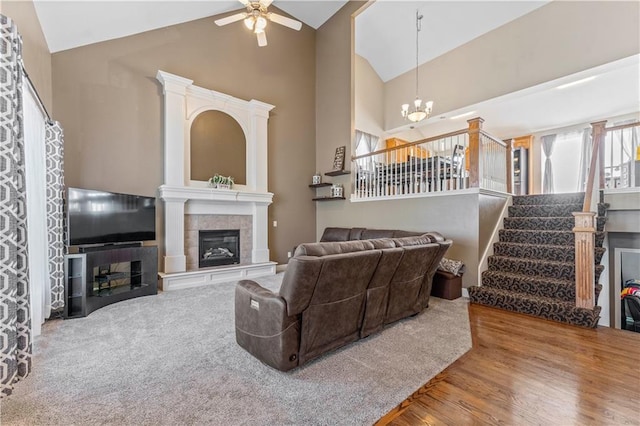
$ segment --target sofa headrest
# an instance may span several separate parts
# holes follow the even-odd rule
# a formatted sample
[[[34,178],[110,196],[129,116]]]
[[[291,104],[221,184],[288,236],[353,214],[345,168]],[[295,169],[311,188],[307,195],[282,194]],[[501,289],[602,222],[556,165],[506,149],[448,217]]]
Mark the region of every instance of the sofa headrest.
[[[395,230],[372,229],[364,229],[361,234],[361,239],[368,239],[390,238],[394,237]]]
[[[446,240],[444,236],[438,232],[432,231],[426,232],[422,232],[398,230],[376,229],[355,228],[326,227],[320,240],[322,242],[337,242],[342,241],[367,240],[389,238],[402,238],[406,237],[427,235],[431,240],[431,242],[436,242],[440,243]]]
[[[433,231],[430,231],[425,233],[422,235],[428,236],[431,238],[432,242],[443,242],[445,241],[445,237],[441,234],[437,232]]]
[[[433,239],[426,234],[424,235],[416,236],[412,236],[400,238],[394,238],[393,240],[397,247],[413,246],[420,245],[425,245],[434,243],[436,242],[431,240]]]
[[[393,238],[400,238],[414,236],[419,236],[425,234],[422,232],[407,231],[401,230],[395,230],[393,236]]]
[[[351,228],[350,231],[349,240],[359,240],[363,239],[362,236],[363,231],[365,231],[365,228]]]
[[[310,243],[300,244],[296,249],[294,256],[317,256],[317,257],[335,254],[347,253],[375,249],[374,245],[369,240],[359,240],[355,241],[324,242],[314,243]]]
[[[324,231],[320,241],[321,242],[333,241],[331,242],[339,241],[349,241],[350,237],[350,233],[351,229],[347,228],[327,227]]]
[[[384,249],[393,248],[397,247],[393,239],[389,238],[377,238],[379,239],[374,239],[366,240],[369,242],[373,245],[375,249]]]

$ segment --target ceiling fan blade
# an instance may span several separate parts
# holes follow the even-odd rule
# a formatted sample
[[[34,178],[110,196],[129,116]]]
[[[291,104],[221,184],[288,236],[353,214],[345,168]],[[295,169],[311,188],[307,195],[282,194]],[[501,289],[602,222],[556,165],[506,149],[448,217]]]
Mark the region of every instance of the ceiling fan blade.
[[[236,14],[225,17],[214,21],[218,26],[223,26],[246,18],[247,14],[246,12],[241,12]]]
[[[267,8],[273,1],[274,0],[259,0],[259,2],[263,7]]]
[[[240,2],[245,6],[247,6],[249,4],[249,0],[237,0]]]
[[[298,31],[302,28],[302,23],[298,21],[289,18],[275,13],[269,13],[267,16],[269,20],[270,20],[276,23]]]
[[[264,31],[259,31],[261,32],[256,33],[258,42],[259,47],[263,47],[267,45],[267,41],[266,34]]]

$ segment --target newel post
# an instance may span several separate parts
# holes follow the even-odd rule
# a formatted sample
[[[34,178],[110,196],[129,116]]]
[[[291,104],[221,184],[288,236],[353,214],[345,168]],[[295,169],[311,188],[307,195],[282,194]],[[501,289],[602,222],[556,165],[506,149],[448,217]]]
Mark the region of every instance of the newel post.
[[[605,181],[604,161],[605,157],[605,147],[604,140],[606,132],[606,128],[607,120],[591,123],[592,129],[592,144],[597,145],[598,149],[598,161],[599,183],[599,189],[604,189]]]
[[[594,264],[595,228],[595,212],[574,212],[575,222],[575,226],[573,230],[575,237],[575,266],[576,288],[576,306],[589,309],[594,308],[595,290],[595,268]]]
[[[483,175],[483,162],[481,161],[482,153],[482,146],[480,138],[480,133],[482,129],[482,124],[484,120],[479,117],[478,117],[468,120],[469,125],[468,129],[469,141],[469,156],[470,160],[469,177],[469,187],[480,187],[480,183]]]
[[[513,194],[513,139],[508,139],[503,141],[506,143],[506,174],[507,194]]]

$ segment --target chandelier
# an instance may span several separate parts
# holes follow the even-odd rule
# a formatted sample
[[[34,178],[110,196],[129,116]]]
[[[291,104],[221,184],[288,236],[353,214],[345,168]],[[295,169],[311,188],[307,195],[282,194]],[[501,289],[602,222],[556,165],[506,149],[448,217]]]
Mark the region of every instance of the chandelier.
[[[415,67],[416,81],[415,83],[416,87],[416,97],[413,103],[413,106],[410,111],[410,104],[403,104],[401,113],[403,118],[412,122],[418,122],[429,117],[432,111],[433,105],[433,101],[429,101],[423,104],[418,94],[419,90],[418,81],[419,83],[418,73],[419,61],[419,33],[421,30],[421,20],[424,16],[419,14],[418,10],[416,10],[416,69]]]

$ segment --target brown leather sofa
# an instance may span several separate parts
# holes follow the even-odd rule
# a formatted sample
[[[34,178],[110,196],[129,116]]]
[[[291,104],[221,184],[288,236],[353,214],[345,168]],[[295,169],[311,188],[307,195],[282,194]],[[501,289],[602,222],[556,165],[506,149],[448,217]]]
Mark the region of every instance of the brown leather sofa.
[[[384,238],[399,238],[403,237],[424,235],[424,232],[418,232],[398,230],[373,229],[363,228],[353,228],[331,227],[326,227],[320,240],[321,242],[338,241],[347,241],[371,239]],[[436,241],[445,241],[444,237],[440,234],[436,232],[426,232],[429,236],[436,239]]]
[[[327,352],[379,331],[384,325],[418,313],[427,307],[434,273],[440,260],[452,242],[439,235],[426,234],[397,238],[382,238],[303,244],[299,245],[289,262],[279,293],[274,293],[249,280],[240,281],[236,286],[235,299],[235,315],[236,337],[238,344],[261,361],[279,370],[286,371],[303,364]]]

